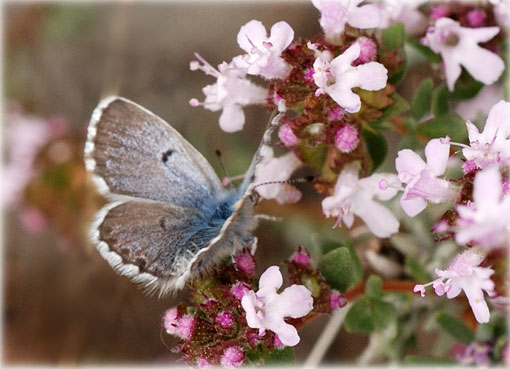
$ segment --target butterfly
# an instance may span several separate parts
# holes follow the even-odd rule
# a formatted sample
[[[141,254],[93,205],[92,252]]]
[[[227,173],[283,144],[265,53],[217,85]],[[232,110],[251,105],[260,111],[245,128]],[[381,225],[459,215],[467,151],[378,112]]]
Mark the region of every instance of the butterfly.
[[[85,166],[97,188],[110,202],[97,212],[89,233],[90,238],[104,259],[118,272],[136,282],[146,286],[149,292],[157,292],[162,296],[182,288],[186,283],[212,268],[221,259],[244,247],[255,247],[256,239],[252,234],[258,222],[253,213],[258,197],[254,189],[255,170],[261,159],[261,149],[270,143],[272,131],[278,126],[278,119],[271,120],[242,183],[237,189],[226,189],[206,159],[167,122],[134,102],[121,97],[111,96],[102,100],[94,110],[89,124],[84,152]]]

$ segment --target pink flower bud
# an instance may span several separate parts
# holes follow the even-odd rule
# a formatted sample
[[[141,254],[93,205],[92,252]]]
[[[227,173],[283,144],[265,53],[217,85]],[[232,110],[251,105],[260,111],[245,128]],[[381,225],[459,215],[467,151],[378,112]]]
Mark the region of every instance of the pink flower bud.
[[[244,295],[248,294],[251,290],[249,287],[249,286],[242,282],[238,282],[231,287],[231,292],[237,299],[241,300]]]
[[[240,367],[244,359],[245,354],[242,348],[238,346],[230,346],[224,350],[220,360],[221,365],[227,367]]]
[[[344,294],[342,294],[336,290],[332,290],[330,293],[330,303],[331,309],[332,311],[343,307],[347,305],[347,300]]]
[[[359,57],[354,61],[354,64],[362,64],[367,63],[376,59],[377,53],[377,46],[372,39],[365,37],[359,37],[356,42],[360,45],[361,49]]]
[[[342,118],[345,114],[344,110],[343,109],[339,107],[334,107],[336,108],[332,108],[328,113],[328,118],[332,121],[338,120]]]
[[[436,5],[432,10],[430,14],[431,19],[435,21],[440,18],[445,17],[447,17],[450,13],[450,11],[445,7],[441,5]]]
[[[285,347],[285,346],[281,341],[277,334],[274,335],[274,340],[273,345],[274,343],[275,348],[280,349]]]
[[[177,328],[179,336],[184,339],[187,340],[191,339],[192,336],[195,329],[196,323],[196,317],[193,315],[184,315],[178,320],[178,324]]]
[[[209,361],[204,358],[199,358],[197,361],[198,366],[200,367],[207,368],[212,367],[212,366]]]
[[[297,252],[296,252],[291,256],[290,261],[306,268],[310,266],[311,262],[310,254],[305,250],[300,247],[299,248]]]
[[[39,233],[43,231],[47,226],[47,220],[44,214],[35,207],[33,207],[23,210],[20,216],[20,220],[24,228],[30,233]]]
[[[200,105],[199,101],[195,98],[193,98],[189,100],[189,105],[193,107],[198,107]]]
[[[348,153],[354,150],[358,146],[359,142],[359,134],[357,130],[353,126],[349,124],[345,124],[336,132],[335,137],[335,145],[340,151],[344,153]]]
[[[507,179],[503,178],[502,181],[502,191],[503,195],[509,195],[510,193],[510,179]]]
[[[233,327],[235,322],[235,319],[232,313],[226,311],[219,313],[216,319],[216,323],[223,329],[229,329]]]
[[[299,143],[299,139],[294,133],[291,128],[289,124],[285,124],[280,127],[278,135],[282,143],[287,147],[291,147]]]
[[[476,170],[477,166],[475,162],[475,160],[469,160],[464,163],[463,168],[464,174],[468,174],[471,173]]]
[[[475,9],[470,11],[467,15],[467,19],[468,23],[471,27],[480,27],[484,25],[486,19],[486,15],[484,11],[479,9]]]
[[[235,264],[237,269],[243,273],[249,276],[253,276],[255,272],[255,263],[253,257],[249,251],[246,250],[242,252],[235,255]]]

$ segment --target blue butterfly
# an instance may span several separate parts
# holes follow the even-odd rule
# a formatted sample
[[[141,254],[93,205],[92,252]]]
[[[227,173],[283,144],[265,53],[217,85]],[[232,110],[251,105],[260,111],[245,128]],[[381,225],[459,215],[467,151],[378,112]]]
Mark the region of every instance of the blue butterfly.
[[[119,273],[161,295],[183,288],[186,282],[209,270],[221,259],[244,247],[255,247],[256,239],[252,234],[257,224],[253,211],[258,198],[253,189],[255,168],[260,159],[260,151],[263,146],[269,144],[272,132],[277,125],[278,118],[273,119],[240,187],[234,191],[225,189],[207,160],[187,141],[165,121],[139,105],[124,98],[114,96],[103,99],[92,114],[85,149],[85,165],[99,191],[111,201],[96,214],[89,236],[103,257]]]

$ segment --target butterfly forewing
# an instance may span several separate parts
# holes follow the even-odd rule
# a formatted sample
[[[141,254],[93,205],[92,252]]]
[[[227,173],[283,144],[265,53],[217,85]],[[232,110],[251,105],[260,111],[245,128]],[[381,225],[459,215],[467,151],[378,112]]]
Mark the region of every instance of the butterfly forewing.
[[[87,144],[85,150],[87,168],[95,177],[95,181],[103,195],[122,195],[171,203],[177,205],[196,209],[209,199],[217,195],[222,189],[219,179],[203,156],[196,150],[174,129],[165,121],[136,104],[117,96],[103,100],[95,110],[89,127]]]

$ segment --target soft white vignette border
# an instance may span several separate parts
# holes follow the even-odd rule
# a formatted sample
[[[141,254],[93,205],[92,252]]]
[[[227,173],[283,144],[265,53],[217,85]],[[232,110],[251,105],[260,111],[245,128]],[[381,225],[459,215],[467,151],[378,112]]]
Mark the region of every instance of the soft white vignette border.
[[[242,3],[255,3],[259,4],[274,3],[285,3],[292,4],[309,2],[309,0],[69,0],[65,1],[23,0],[0,0],[0,80],[2,84],[0,92],[0,115],[1,119],[0,130],[0,162],[3,169],[4,161],[4,146],[5,138],[4,134],[5,122],[4,69],[4,42],[5,38],[4,19],[5,15],[4,4],[22,4],[45,3],[53,4],[66,3],[82,3],[91,4],[114,3],[137,3],[141,4],[176,3],[214,4],[225,3],[231,4]],[[361,366],[356,364],[346,365],[318,365],[327,351],[340,329],[350,304],[343,309],[333,313],[323,332],[318,338],[316,344],[312,349],[303,367],[338,368],[353,368]],[[0,328],[0,368],[7,367],[4,361],[4,303],[4,275],[5,271],[3,267],[5,262],[4,236],[5,226],[4,219],[5,213],[3,207],[3,181],[0,177],[0,197],[2,209],[0,216],[0,263],[1,267],[0,278],[0,305],[1,309]],[[167,365],[150,364],[140,365],[128,365],[122,364],[118,367],[140,368],[160,368],[170,367]],[[408,367],[417,368],[429,366],[384,364],[369,367],[374,368],[385,368]],[[8,367],[25,368],[43,368],[52,366],[39,364],[31,365],[12,365]],[[103,365],[79,365],[82,367],[91,368],[116,367],[117,365]],[[457,2],[472,3],[479,3],[488,2],[488,0],[457,0]],[[507,45],[507,57],[510,61],[510,37],[506,41]],[[190,368],[189,366],[179,365],[172,365],[171,368]],[[510,333],[510,319],[507,315],[507,324]],[[432,2],[446,2],[449,0],[436,0]],[[449,368],[464,367],[460,365],[456,366],[448,366]],[[510,35],[510,27],[506,33]],[[510,272],[510,265],[506,266]]]

